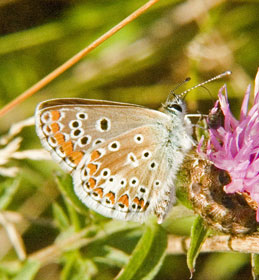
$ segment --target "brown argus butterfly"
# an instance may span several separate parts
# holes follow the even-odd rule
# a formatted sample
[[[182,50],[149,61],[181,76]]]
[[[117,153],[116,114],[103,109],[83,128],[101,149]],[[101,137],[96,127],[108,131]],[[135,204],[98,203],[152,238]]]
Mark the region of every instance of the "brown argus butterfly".
[[[175,195],[174,182],[176,174],[186,154],[193,145],[191,124],[186,115],[185,106],[182,97],[186,92],[167,100],[161,112],[136,105],[123,103],[98,100],[80,99],[73,98],[48,100],[39,104],[36,110],[36,131],[43,145],[64,170],[72,174],[75,193],[86,206],[105,216],[123,220],[130,220],[142,222],[151,214],[155,214],[158,218],[158,223],[162,223],[171,206],[175,201]],[[218,76],[204,83],[220,77]]]
[[[170,207],[175,202],[174,186],[173,182],[177,171],[183,160],[185,154],[192,146],[191,134],[192,130],[189,120],[185,118],[185,107],[181,98],[175,97],[174,101],[168,101],[163,108],[163,112],[153,110],[136,105],[97,100],[77,99],[55,99],[46,101],[39,104],[36,110],[36,127],[37,133],[43,145],[64,170],[70,172],[73,178],[75,193],[88,207],[105,216],[125,220],[144,221],[148,215],[155,214],[158,218],[158,222],[162,223],[164,218]]]

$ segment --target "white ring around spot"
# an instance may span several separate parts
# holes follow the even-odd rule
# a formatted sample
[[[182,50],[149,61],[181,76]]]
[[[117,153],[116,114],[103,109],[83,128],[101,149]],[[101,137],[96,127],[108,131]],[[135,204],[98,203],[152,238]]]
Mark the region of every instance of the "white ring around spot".
[[[84,130],[81,128],[77,128],[72,130],[71,130],[70,134],[71,138],[75,139],[79,138],[84,134]],[[78,133],[76,136],[75,133]],[[79,130],[79,134],[78,132]]]
[[[109,177],[111,173],[110,169],[106,168],[104,168],[101,172],[101,176],[103,179],[107,179]]]
[[[102,117],[102,118],[96,121],[96,126],[95,124],[96,130],[97,130],[101,132],[105,132],[109,131],[111,127],[111,123],[110,119],[106,118],[107,117]]]
[[[76,118],[79,120],[87,120],[88,118],[88,114],[84,112],[79,112],[76,114]]]
[[[94,147],[104,142],[105,142],[105,140],[101,138],[96,138],[98,139],[95,139],[93,143],[93,147]]]
[[[143,135],[141,134],[136,134],[134,137],[134,141],[138,144],[139,144],[143,143],[144,139]]]
[[[50,122],[51,120],[51,113],[49,111],[45,111],[40,117],[42,123],[45,123],[43,124]]]
[[[139,183],[139,182],[138,178],[134,177],[132,177],[129,182],[130,186],[132,187],[136,187]]]
[[[119,141],[115,141],[111,142],[108,146],[108,148],[109,150],[115,152],[113,151],[118,151],[120,149],[120,145]]]
[[[151,158],[152,154],[150,151],[146,150],[145,149],[142,153],[142,159],[146,160]]]
[[[80,128],[82,126],[82,122],[79,120],[71,120],[69,123],[69,127],[74,130]]]

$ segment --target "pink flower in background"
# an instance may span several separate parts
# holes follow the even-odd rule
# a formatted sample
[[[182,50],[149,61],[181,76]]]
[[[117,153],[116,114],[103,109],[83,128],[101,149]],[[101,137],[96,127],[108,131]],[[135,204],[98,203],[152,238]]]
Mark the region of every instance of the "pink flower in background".
[[[245,192],[249,193],[252,199],[259,205],[259,70],[258,70],[255,81],[254,96],[254,103],[251,109],[248,112],[248,105],[251,87],[249,86],[245,94],[242,105],[240,115],[240,120],[235,119],[230,110],[227,95],[226,87],[223,87],[220,91],[218,96],[219,98],[211,112],[215,117],[220,108],[225,118],[222,124],[219,123],[209,129],[210,137],[207,146],[207,156],[214,164],[218,168],[228,171],[232,181],[225,188],[226,193]],[[259,207],[257,213],[257,221],[259,221]]]

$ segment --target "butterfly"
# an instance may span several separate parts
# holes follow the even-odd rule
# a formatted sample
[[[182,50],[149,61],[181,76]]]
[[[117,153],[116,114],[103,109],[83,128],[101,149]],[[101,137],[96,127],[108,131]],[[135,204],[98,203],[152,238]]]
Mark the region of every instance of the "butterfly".
[[[143,222],[152,214],[157,216],[158,223],[162,223],[166,215],[175,201],[175,191],[174,182],[177,172],[183,161],[185,154],[193,147],[192,132],[192,126],[186,115],[185,103],[181,97],[175,95],[172,100],[167,100],[161,112],[140,106],[131,104],[99,100],[73,98],[53,99],[42,102],[37,106],[35,115],[36,131],[44,148],[50,152],[54,160],[60,165],[63,170],[68,172],[72,175],[75,194],[86,206],[107,217],[123,220],[129,220]]]
[[[144,222],[149,215],[156,215],[158,223],[162,223],[170,209],[175,202],[175,181],[177,172],[181,165],[185,156],[195,143],[192,137],[192,125],[186,113],[184,98],[189,91],[215,80],[231,74],[231,71],[226,71],[177,95],[172,92],[167,99],[160,112],[159,111],[132,104],[107,101],[75,98],[51,99],[41,103],[36,107],[35,117],[36,131],[43,145],[51,154],[54,160],[66,171],[72,175],[75,193],[86,206],[107,217],[125,220]],[[188,77],[184,82],[189,81]]]

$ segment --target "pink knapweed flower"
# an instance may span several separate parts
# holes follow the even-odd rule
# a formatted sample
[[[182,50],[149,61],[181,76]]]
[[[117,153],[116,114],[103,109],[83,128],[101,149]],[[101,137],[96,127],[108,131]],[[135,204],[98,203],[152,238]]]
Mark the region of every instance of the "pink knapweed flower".
[[[226,87],[224,86],[220,91],[218,95],[219,99],[212,110],[212,116],[215,111],[215,117],[219,107],[219,105],[224,116],[222,124],[219,123],[209,129],[210,138],[207,145],[207,156],[214,164],[218,168],[228,171],[231,178],[231,182],[225,186],[226,193],[244,192],[248,193],[255,202],[259,205],[259,70],[258,70],[255,81],[254,96],[254,104],[248,112],[248,105],[251,88],[249,85],[248,87],[243,100],[239,120],[234,117],[230,111]],[[259,222],[259,208],[257,208],[257,214],[256,218]]]

